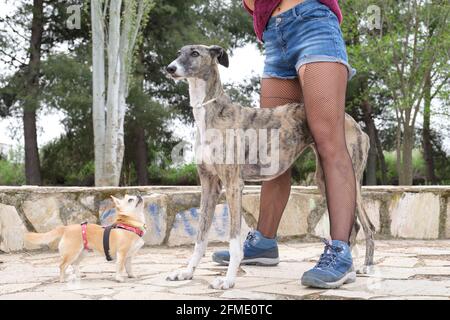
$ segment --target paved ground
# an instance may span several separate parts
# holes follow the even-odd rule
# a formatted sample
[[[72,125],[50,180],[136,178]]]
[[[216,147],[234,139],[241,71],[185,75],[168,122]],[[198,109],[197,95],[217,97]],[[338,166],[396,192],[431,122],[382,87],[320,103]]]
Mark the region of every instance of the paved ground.
[[[338,290],[327,290],[307,289],[299,284],[299,278],[304,271],[313,266],[322,250],[321,243],[304,243],[290,242],[280,245],[281,263],[276,267],[242,267],[235,289],[225,291],[209,289],[208,284],[215,276],[224,274],[226,269],[211,262],[212,251],[222,246],[210,247],[193,280],[178,282],[166,282],[165,276],[185,263],[192,249],[188,247],[184,248],[143,248],[135,260],[134,269],[139,278],[120,283],[113,281],[114,264],[105,262],[103,257],[91,254],[83,261],[81,269],[84,275],[80,282],[69,275],[70,281],[61,285],[58,281],[58,254],[54,252],[7,254],[0,254],[0,299],[445,299],[450,300],[450,241],[377,241],[375,259],[377,263],[371,275],[358,277],[355,283],[347,285]],[[358,245],[355,250],[357,267],[361,265],[364,252],[364,245]]]

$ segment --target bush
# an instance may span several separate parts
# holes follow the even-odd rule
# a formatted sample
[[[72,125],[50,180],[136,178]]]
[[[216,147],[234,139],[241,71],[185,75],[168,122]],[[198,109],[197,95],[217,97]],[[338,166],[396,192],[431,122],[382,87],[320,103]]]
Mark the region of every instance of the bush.
[[[390,151],[388,152],[384,152],[385,159],[387,170],[387,174],[388,182],[394,185],[397,180],[398,182],[398,174],[396,162],[396,151]],[[413,171],[413,177],[416,178],[424,177],[426,175],[425,162],[421,151],[415,148],[412,155]]]
[[[151,165],[148,167],[149,177],[151,184],[160,185],[198,185],[199,183],[197,171],[197,167],[195,163],[187,164],[178,167],[166,169],[163,169],[156,165]]]
[[[75,186],[90,186],[94,185],[94,164],[92,147],[81,142],[75,137],[61,136],[61,137],[45,145],[41,150],[41,169],[44,185]]]
[[[315,185],[314,175],[316,168],[316,159],[313,149],[309,148],[303,152],[300,156],[294,163],[292,167],[292,178],[291,180],[293,185]]]
[[[6,160],[0,160],[0,185],[21,185],[25,184],[24,164],[18,164],[12,163]]]
[[[83,166],[79,169],[81,170],[68,173],[66,182],[67,185],[93,185],[94,183],[95,172],[95,168],[94,161],[89,161]]]

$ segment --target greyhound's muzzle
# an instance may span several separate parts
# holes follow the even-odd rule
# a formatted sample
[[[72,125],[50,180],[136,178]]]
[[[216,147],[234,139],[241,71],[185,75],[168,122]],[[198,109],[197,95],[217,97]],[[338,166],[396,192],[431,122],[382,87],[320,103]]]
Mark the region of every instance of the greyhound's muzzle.
[[[166,70],[169,74],[174,75],[177,69],[176,66],[172,65],[170,65],[166,67]]]

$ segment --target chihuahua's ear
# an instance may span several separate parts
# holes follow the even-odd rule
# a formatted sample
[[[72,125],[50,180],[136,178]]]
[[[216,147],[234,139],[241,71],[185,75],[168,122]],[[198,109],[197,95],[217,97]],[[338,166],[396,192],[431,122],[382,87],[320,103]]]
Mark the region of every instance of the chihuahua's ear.
[[[119,207],[121,203],[120,199],[117,198],[112,195],[110,196],[114,203],[116,207]]]
[[[227,52],[221,47],[216,45],[214,45],[209,47],[209,51],[213,57],[217,57],[218,62],[222,65],[228,68],[229,66],[229,60]]]

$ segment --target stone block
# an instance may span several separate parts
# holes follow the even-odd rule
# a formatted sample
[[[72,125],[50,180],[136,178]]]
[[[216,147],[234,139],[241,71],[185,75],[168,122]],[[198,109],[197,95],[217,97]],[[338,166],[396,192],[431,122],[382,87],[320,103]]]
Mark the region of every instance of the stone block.
[[[64,225],[62,220],[61,220],[59,207],[59,203],[58,199],[54,196],[47,197],[37,198],[32,198],[23,202],[23,211],[28,220],[29,220],[37,232],[41,233],[50,231],[58,226]]]
[[[417,193],[411,193],[405,192],[401,197],[392,201],[390,210],[391,226],[391,233],[393,237],[422,239],[437,239],[439,235],[440,200],[438,195],[429,192]]]
[[[197,233],[200,211],[198,208],[191,208],[191,209],[177,213],[169,235],[168,245],[171,246],[183,245],[195,243]],[[220,204],[216,206],[211,227],[208,238],[210,242],[226,242],[229,240],[230,220],[228,206],[225,204]],[[244,238],[250,229],[247,225],[244,219],[242,221],[241,234]]]
[[[17,212],[15,207],[2,204],[0,204],[0,250],[4,252],[10,252],[15,251],[22,250],[24,246],[24,234],[27,230],[23,222]]]

